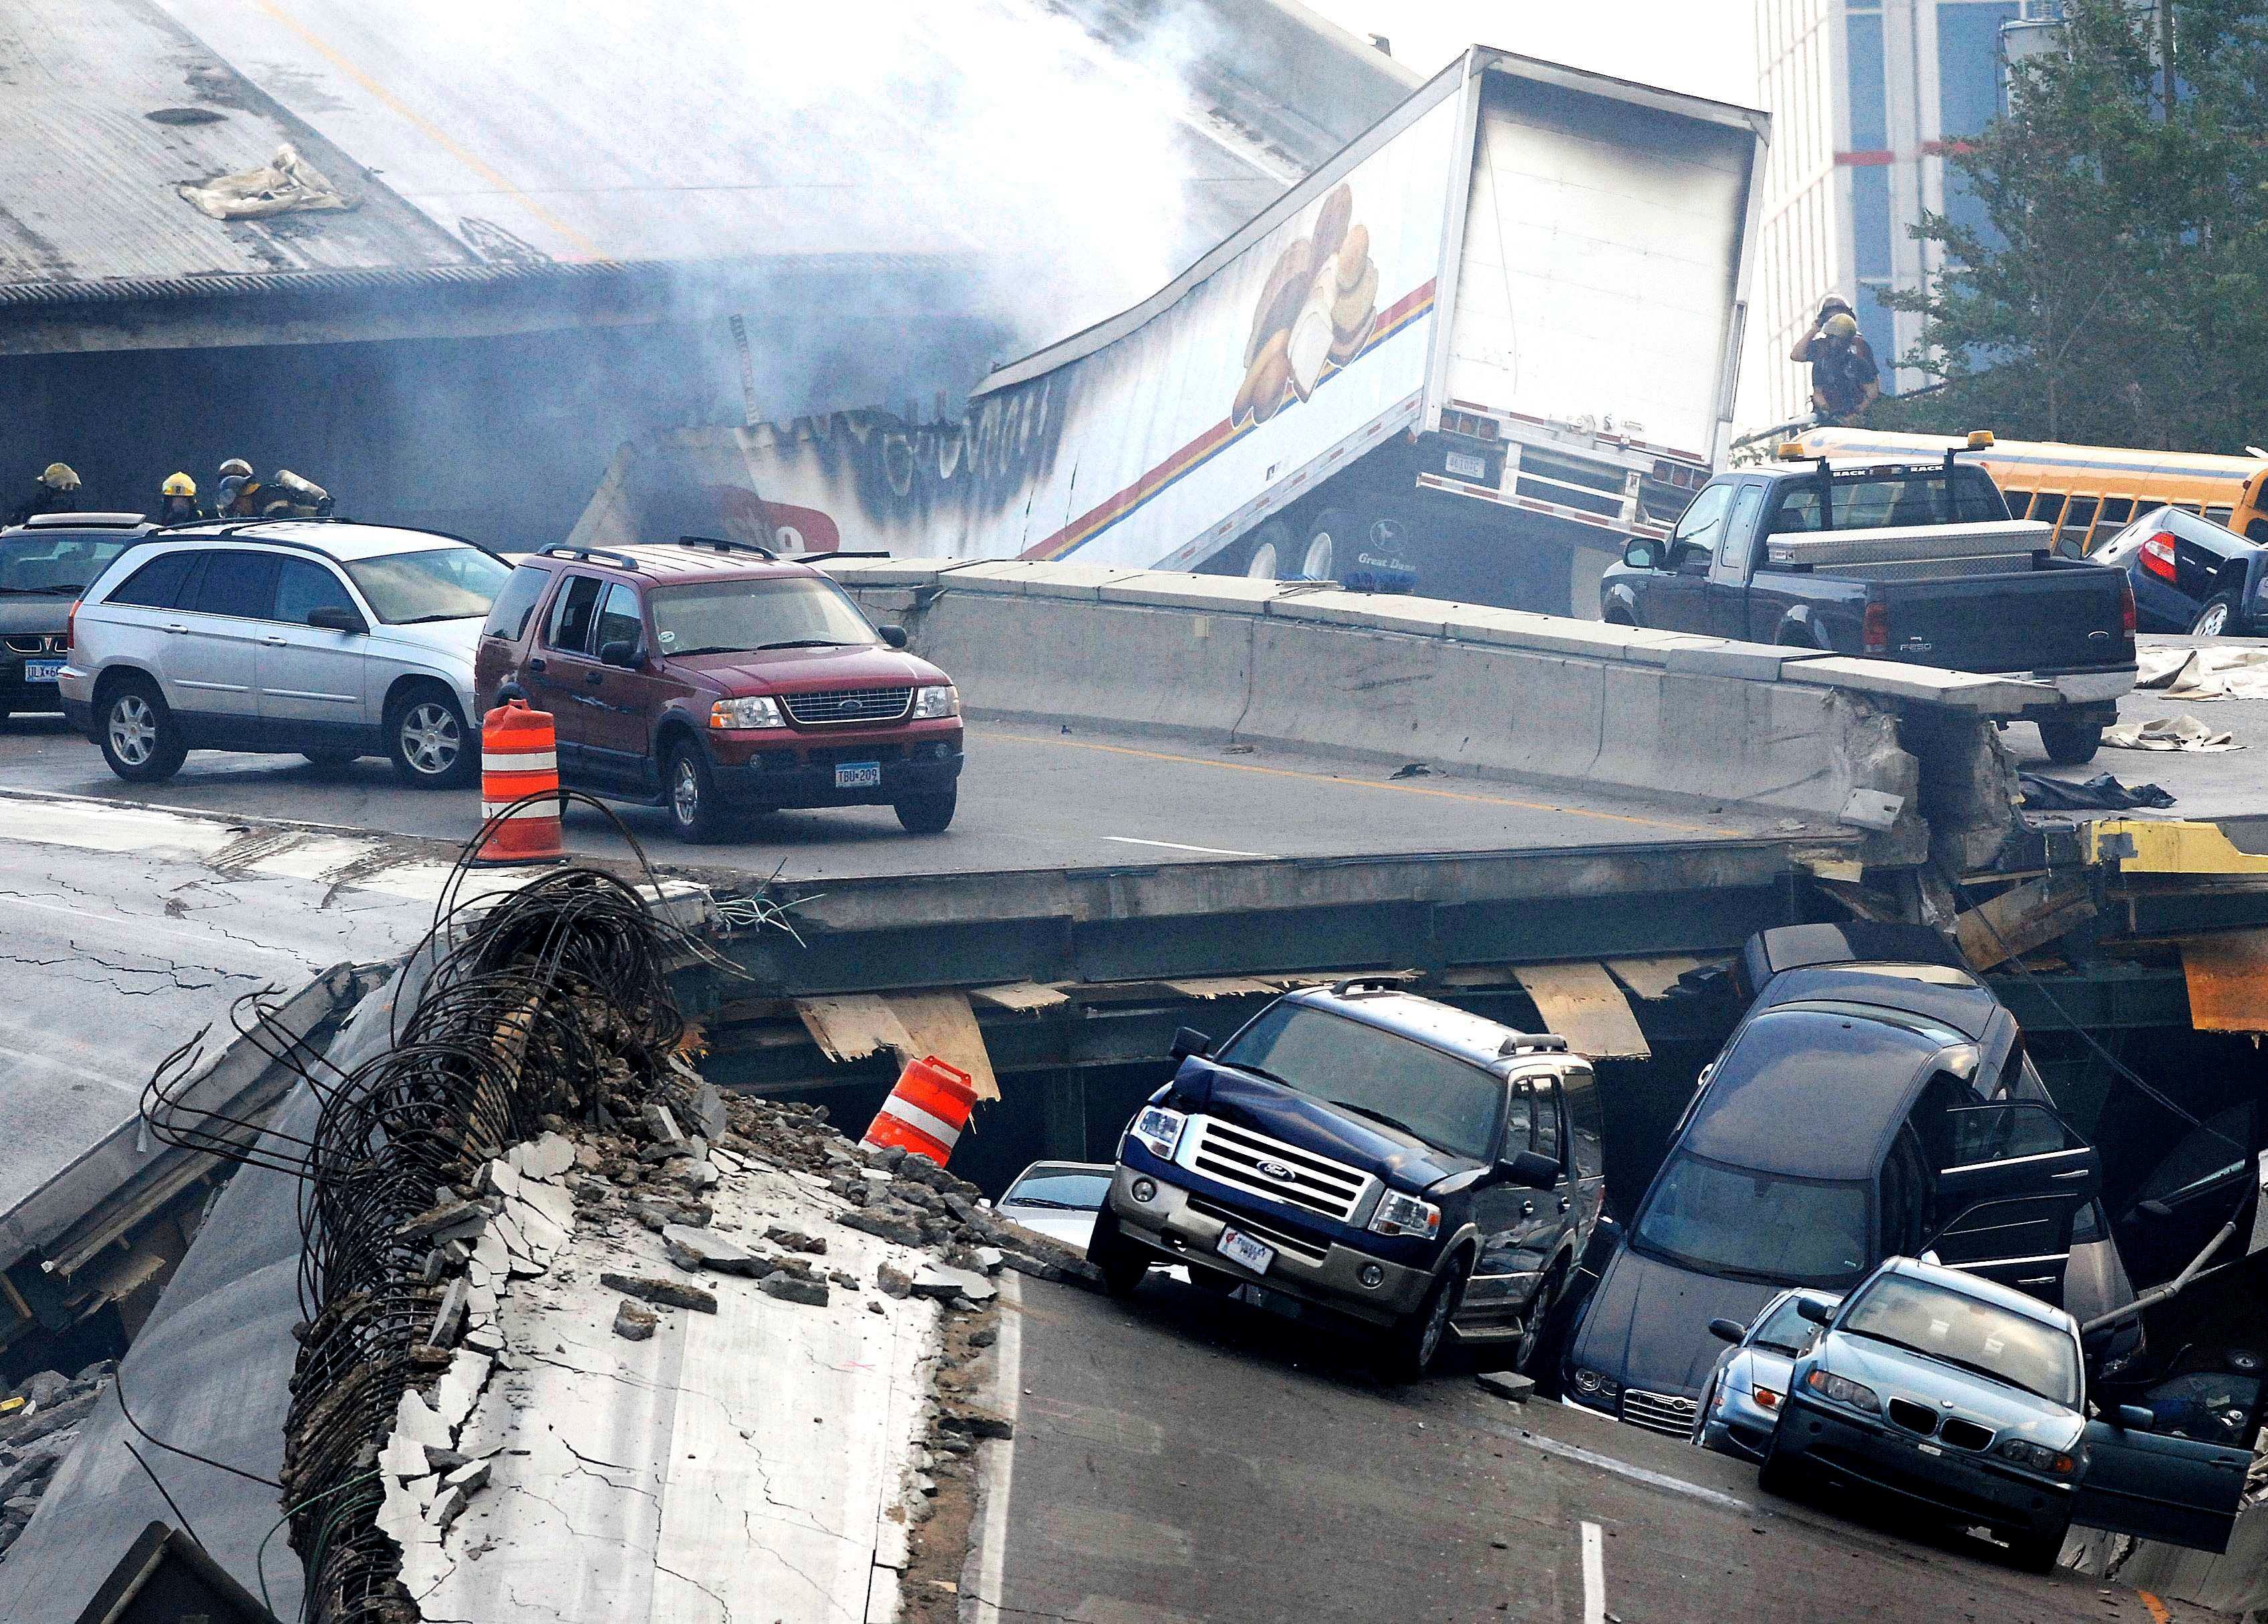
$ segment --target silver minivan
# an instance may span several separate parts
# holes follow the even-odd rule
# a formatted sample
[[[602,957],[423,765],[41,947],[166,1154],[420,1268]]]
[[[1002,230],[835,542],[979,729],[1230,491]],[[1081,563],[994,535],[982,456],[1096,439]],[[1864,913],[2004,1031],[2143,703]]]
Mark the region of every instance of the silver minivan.
[[[342,764],[363,755],[386,753],[405,782],[431,788],[469,782],[479,757],[471,732],[473,651],[480,626],[511,567],[482,548],[436,533],[333,520],[277,520],[167,529],[122,552],[74,609],[60,690],[67,718],[99,746],[113,771],[131,782],[168,779],[193,748],[303,755],[320,764]]]

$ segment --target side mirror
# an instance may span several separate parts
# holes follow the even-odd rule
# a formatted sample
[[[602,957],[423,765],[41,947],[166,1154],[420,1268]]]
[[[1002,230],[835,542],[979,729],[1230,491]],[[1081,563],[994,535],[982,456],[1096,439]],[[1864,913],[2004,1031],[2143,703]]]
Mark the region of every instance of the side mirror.
[[[893,649],[902,650],[909,646],[909,635],[903,625],[893,624],[881,624],[876,628],[877,633],[884,643]]]
[[[1796,1307],[1799,1317],[1810,1323],[1824,1327],[1831,1320],[1834,1311],[1832,1306],[1808,1298],[1798,1298]]]
[[[1724,1318],[1718,1318],[1709,1320],[1707,1328],[1711,1334],[1727,1342],[1738,1345],[1746,1335],[1746,1328],[1738,1322]]]
[[[1561,1170],[1557,1161],[1530,1150],[1521,1149],[1499,1161],[1498,1170],[1508,1182],[1523,1187],[1548,1191],[1557,1183]]]
[[[309,610],[306,616],[306,624],[311,627],[352,634],[365,634],[369,630],[368,624],[359,612],[348,606],[320,606]]]
[[[1209,1036],[1193,1029],[1181,1028],[1176,1030],[1170,1052],[1175,1060],[1211,1055],[1214,1042]]]
[[[1627,544],[1622,559],[1625,565],[1634,569],[1653,570],[1660,568],[1661,557],[1660,543],[1649,538],[1635,538]]]
[[[2143,1406],[2135,1405],[2119,1405],[2116,1412],[2117,1424],[2125,1429],[2147,1431],[2154,1426],[2156,1419],[2154,1411]]]
[[[637,669],[644,663],[635,642],[616,639],[602,644],[597,654],[601,664],[625,669]]]

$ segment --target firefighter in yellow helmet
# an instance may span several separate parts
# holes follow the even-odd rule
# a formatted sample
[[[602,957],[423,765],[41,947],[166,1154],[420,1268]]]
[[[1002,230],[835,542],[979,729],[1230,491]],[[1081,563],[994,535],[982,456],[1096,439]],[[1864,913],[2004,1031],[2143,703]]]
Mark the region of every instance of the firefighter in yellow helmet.
[[[46,513],[77,511],[81,480],[70,466],[58,461],[48,465],[26,497],[11,510],[5,521],[11,525],[26,523],[30,518]]]
[[[151,518],[160,526],[194,522],[207,517],[196,502],[197,491],[194,480],[185,472],[177,471],[166,478],[161,485],[160,501]]]

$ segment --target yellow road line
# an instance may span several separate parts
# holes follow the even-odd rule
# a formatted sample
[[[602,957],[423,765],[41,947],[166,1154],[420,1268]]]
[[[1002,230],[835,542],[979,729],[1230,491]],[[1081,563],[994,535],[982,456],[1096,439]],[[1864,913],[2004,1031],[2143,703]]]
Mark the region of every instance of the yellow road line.
[[[444,151],[494,187],[515,198],[529,213],[594,261],[609,257],[587,238],[538,204],[522,188],[404,103],[342,52],[270,0],[257,0],[260,9],[299,38]]]
[[[1729,831],[1711,827],[1462,791],[1428,787],[1411,783],[1341,778],[1321,773],[1245,763],[1223,761],[1065,738],[983,730],[980,736],[1009,742],[1059,746],[1143,759],[1356,788],[1384,791],[1594,819],[1692,835],[1721,836]]]
[[[2170,1624],[2172,1616],[2169,1611],[2158,1597],[2146,1591],[2139,1591],[2138,1595],[2151,1615],[2154,1624]]]

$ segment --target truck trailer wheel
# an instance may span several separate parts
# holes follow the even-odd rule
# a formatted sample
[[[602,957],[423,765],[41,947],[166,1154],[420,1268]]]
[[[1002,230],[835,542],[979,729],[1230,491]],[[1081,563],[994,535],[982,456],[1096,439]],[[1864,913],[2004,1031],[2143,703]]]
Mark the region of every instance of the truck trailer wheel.
[[[2080,722],[2061,718],[2044,718],[2037,723],[2043,744],[2051,761],[2058,764],[2081,764],[2092,759],[2099,749],[2105,728],[2102,721]]]

